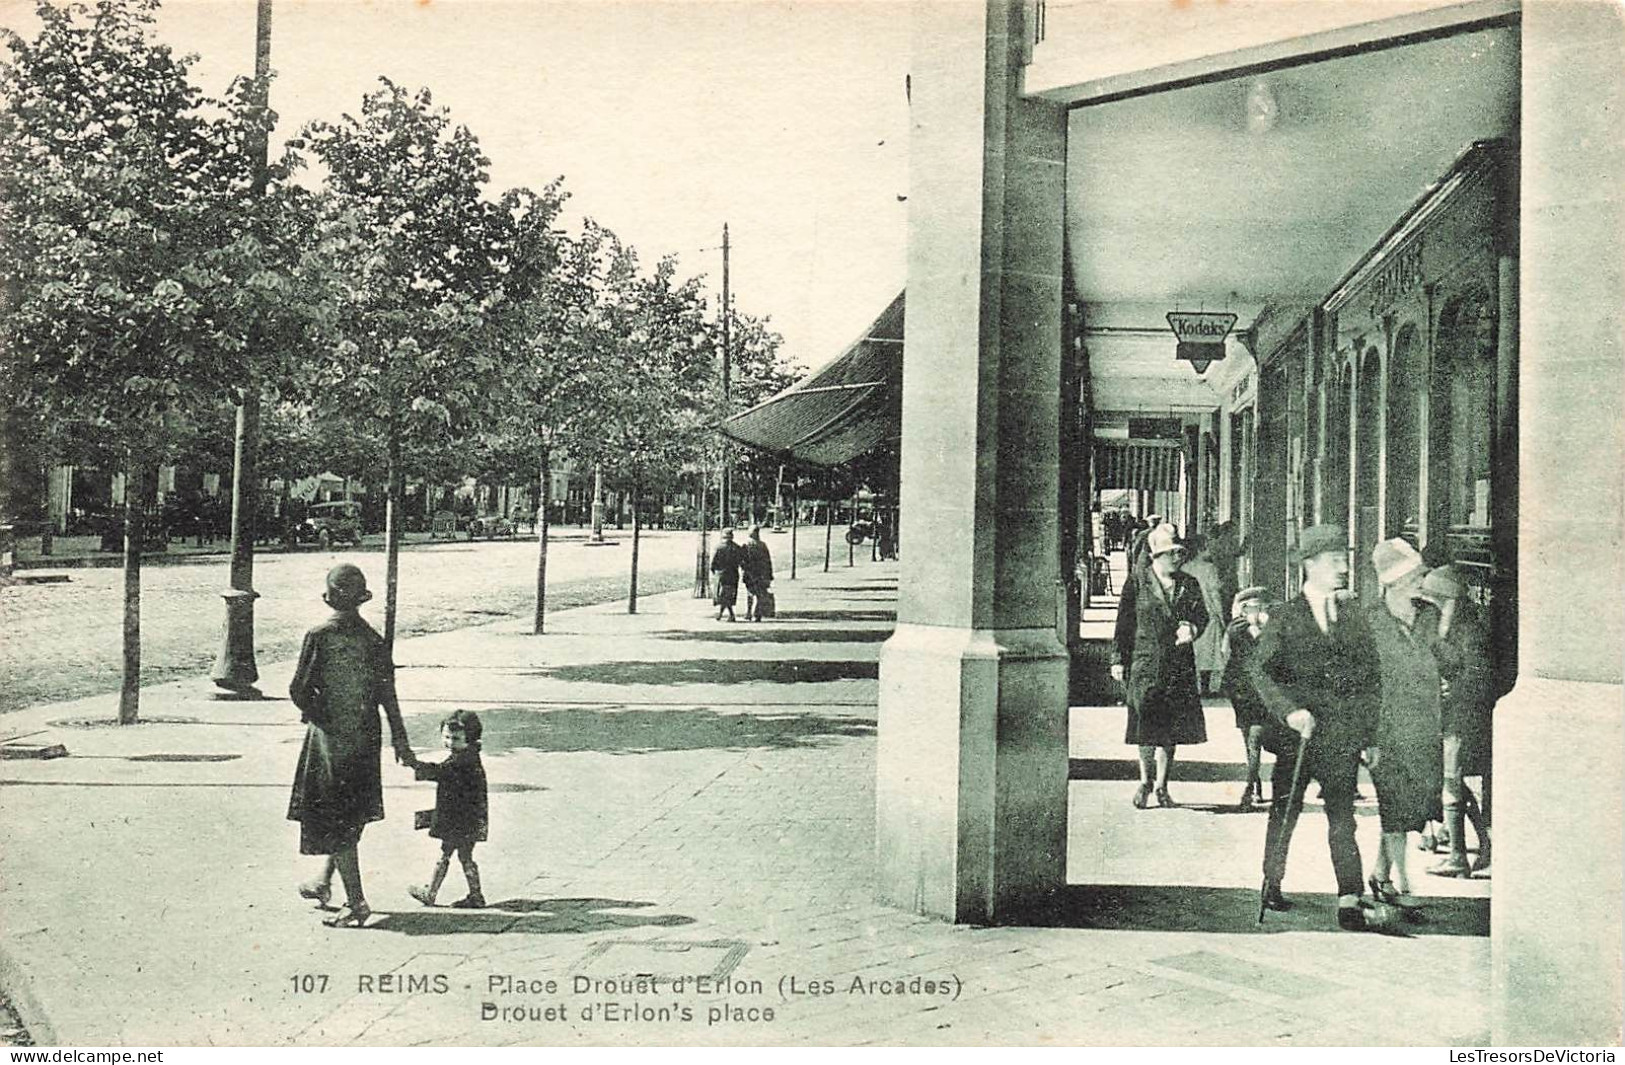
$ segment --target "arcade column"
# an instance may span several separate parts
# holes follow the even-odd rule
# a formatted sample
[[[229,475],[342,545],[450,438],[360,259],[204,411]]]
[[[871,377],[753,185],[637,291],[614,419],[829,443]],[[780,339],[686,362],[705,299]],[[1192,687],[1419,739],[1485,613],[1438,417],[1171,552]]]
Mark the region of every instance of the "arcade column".
[[[1518,669],[1517,685],[1495,712],[1492,943],[1493,1041],[1505,1045],[1617,1045],[1621,1037],[1622,935],[1625,859],[1621,830],[1622,718],[1621,647],[1625,645],[1621,532],[1625,511],[1625,409],[1619,384],[1625,365],[1625,327],[1616,311],[1625,275],[1625,78],[1619,63],[1625,27],[1617,4],[1577,1],[1528,3],[1523,8],[1521,199],[1518,267],[1503,262],[1500,336],[1518,336]]]
[[[923,3],[914,6],[911,100],[910,240],[901,440],[901,571],[897,628],[881,654],[877,794],[877,865],[880,896],[898,907],[966,923],[1014,920],[1049,898],[1065,881],[1068,655],[1056,636],[1065,114],[1057,105],[1020,99],[1027,6],[1013,0],[988,0],[987,4]]]

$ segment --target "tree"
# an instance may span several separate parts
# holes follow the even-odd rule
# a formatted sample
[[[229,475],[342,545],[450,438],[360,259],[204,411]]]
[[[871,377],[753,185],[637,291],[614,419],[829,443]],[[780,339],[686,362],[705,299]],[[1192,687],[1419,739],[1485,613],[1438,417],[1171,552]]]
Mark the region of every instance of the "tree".
[[[404,471],[461,442],[482,402],[496,363],[486,348],[489,314],[505,301],[502,270],[493,253],[501,242],[499,207],[481,198],[489,164],[471,131],[452,125],[447,110],[435,107],[428,89],[410,93],[385,78],[381,87],[363,98],[360,117],[314,123],[305,130],[305,143],[327,171],[322,200],[325,218],[349,231],[340,314],[342,340],[307,382],[317,412],[346,416],[382,447],[389,502],[386,542],[385,640],[392,643],[395,623]]]
[[[583,442],[588,454],[631,490],[634,524],[627,612],[636,613],[638,567],[644,490],[656,479],[673,480],[701,443],[708,406],[712,349],[705,323],[699,278],[678,282],[676,257],[665,256],[648,276],[641,274],[635,251],[614,240],[610,246],[603,295],[591,330],[600,365],[615,385],[603,391],[593,440]]]
[[[0,280],[4,287],[3,343],[7,352],[0,388],[35,419],[71,428],[58,434],[119,453],[127,473],[123,684],[118,719],[128,724],[138,717],[140,666],[140,555],[153,469],[174,450],[196,412],[210,410],[244,375],[243,349],[263,291],[288,287],[262,223],[278,206],[244,206],[253,175],[246,145],[271,117],[252,105],[255,84],[238,80],[223,99],[207,99],[188,77],[193,57],[179,57],[151,38],[155,0],[102,0],[93,7],[37,5],[41,28],[33,42],[6,31],[10,60],[0,67],[0,93],[9,105],[0,116]]]

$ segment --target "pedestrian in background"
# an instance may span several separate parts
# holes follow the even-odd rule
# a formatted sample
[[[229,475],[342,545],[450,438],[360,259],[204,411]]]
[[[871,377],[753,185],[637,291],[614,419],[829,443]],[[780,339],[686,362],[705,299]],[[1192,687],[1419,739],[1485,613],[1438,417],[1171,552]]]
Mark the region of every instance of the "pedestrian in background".
[[[753,526],[743,550],[741,569],[747,593],[746,611],[748,620],[759,622],[763,619],[765,609],[772,605],[770,587],[774,577],[773,562],[769,548],[761,539],[760,526]],[[767,611],[767,616],[771,616],[771,611]]]
[[[1178,745],[1206,742],[1205,722],[1197,682],[1194,643],[1210,622],[1197,580],[1180,571],[1186,553],[1170,525],[1153,528],[1146,538],[1147,566],[1129,575],[1119,607],[1115,636],[1116,662],[1112,668],[1113,675],[1127,686],[1128,717],[1124,741],[1138,748],[1140,783],[1132,804],[1143,810],[1153,792],[1160,807],[1175,807],[1168,785]]]
[[[1208,695],[1216,692],[1225,674],[1226,652],[1225,638],[1228,600],[1220,599],[1220,575],[1207,554],[1206,539],[1200,536],[1192,536],[1188,542],[1187,549],[1191,557],[1181,570],[1196,580],[1202,594],[1204,605],[1211,622],[1197,639],[1194,648],[1200,695]]]
[[[1361,932],[1371,927],[1363,903],[1362,862],[1357,843],[1354,807],[1360,753],[1375,741],[1381,692],[1380,660],[1364,611],[1355,608],[1347,593],[1349,569],[1346,529],[1335,525],[1317,525],[1304,531],[1299,547],[1303,578],[1301,594],[1271,613],[1249,662],[1249,673],[1260,698],[1273,719],[1302,738],[1277,758],[1271,780],[1271,802],[1264,857],[1264,905],[1278,911],[1292,908],[1281,891],[1291,839],[1309,780],[1319,780],[1328,824],[1328,844],[1339,893],[1337,919],[1342,929]]]
[[[1491,859],[1490,796],[1493,709],[1497,700],[1488,626],[1476,604],[1466,595],[1466,585],[1456,567],[1448,565],[1432,569],[1423,580],[1422,593],[1439,611],[1439,638],[1433,647],[1441,675],[1441,717],[1443,776],[1443,812],[1449,850],[1446,857],[1427,872],[1438,876],[1466,877],[1489,868]],[[1471,822],[1478,841],[1478,856],[1470,866],[1466,858],[1465,822]],[[1481,780],[1482,803],[1465,779],[1476,774]]]
[[[1248,668],[1263,629],[1269,620],[1268,590],[1260,586],[1252,586],[1237,593],[1232,604],[1232,618],[1225,633],[1227,657],[1223,683],[1224,692],[1231,701],[1236,725],[1244,741],[1247,771],[1246,783],[1239,804],[1245,810],[1262,800],[1260,769],[1266,729],[1277,739],[1267,748],[1278,756],[1289,752],[1290,736],[1281,741],[1282,728],[1275,725],[1253,683]]]
[[[1376,900],[1396,906],[1409,921],[1422,920],[1419,905],[1411,890],[1407,864],[1408,833],[1422,831],[1430,820],[1441,820],[1442,763],[1440,708],[1440,671],[1433,652],[1439,628],[1437,612],[1420,597],[1427,569],[1420,554],[1406,540],[1395,538],[1376,544],[1371,559],[1382,593],[1380,602],[1367,608],[1380,662],[1381,696],[1375,754],[1370,766],[1379,806],[1381,838],[1369,884]]]
[[[408,893],[423,905],[432,906],[448,871],[451,857],[456,854],[467,882],[467,896],[451,905],[463,909],[482,908],[486,905],[473,852],[475,844],[488,838],[488,787],[481,757],[482,724],[474,712],[458,709],[441,722],[441,744],[450,754],[440,763],[425,763],[413,756],[409,762],[417,779],[437,781],[435,808],[418,813],[416,828],[427,828],[431,838],[441,841],[441,854],[428,884],[410,888]]]
[[[716,577],[716,589],[714,601],[718,608],[716,620],[722,620],[723,612],[727,613],[729,622],[735,622],[734,607],[737,601],[744,551],[733,541],[734,529],[725,527],[721,532],[721,541],[711,560],[711,571]]]
[[[393,665],[381,636],[359,615],[359,607],[371,599],[362,570],[348,563],[333,567],[327,575],[324,599],[334,613],[306,633],[289,693],[308,727],[295,774],[287,818],[301,823],[300,853],[327,856],[319,876],[299,886],[300,895],[327,906],[336,869],[346,891],[346,905],[323,923],[336,927],[362,927],[371,914],[362,883],[357,845],[366,824],[384,818],[380,764],[381,730],[378,711],[381,706],[388,720],[397,762],[408,763],[412,756],[396,695]]]

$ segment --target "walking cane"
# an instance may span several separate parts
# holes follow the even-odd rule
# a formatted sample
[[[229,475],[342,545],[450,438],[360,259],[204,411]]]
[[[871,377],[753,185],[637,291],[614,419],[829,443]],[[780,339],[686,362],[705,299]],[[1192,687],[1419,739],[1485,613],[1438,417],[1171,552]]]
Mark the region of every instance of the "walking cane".
[[[1300,800],[1299,788],[1308,739],[1306,735],[1300,735],[1285,815],[1280,823],[1281,828],[1274,842],[1274,848],[1269,847],[1267,832],[1266,869],[1276,864],[1273,860],[1276,856],[1271,850],[1284,847],[1284,840],[1288,838],[1287,827],[1292,823],[1293,815],[1292,804]],[[1269,876],[1266,872],[1261,885],[1258,918],[1258,924],[1263,923],[1267,907],[1266,903],[1270,884]],[[1280,856],[1284,860],[1284,854]]]

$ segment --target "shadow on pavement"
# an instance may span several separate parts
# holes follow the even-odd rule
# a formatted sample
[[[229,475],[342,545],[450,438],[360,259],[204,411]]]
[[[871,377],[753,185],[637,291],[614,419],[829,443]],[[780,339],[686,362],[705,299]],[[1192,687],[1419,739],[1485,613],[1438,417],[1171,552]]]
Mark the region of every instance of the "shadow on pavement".
[[[732,628],[721,628],[709,631],[675,630],[652,634],[661,639],[729,643],[733,644],[763,642],[786,643],[876,643],[885,641],[892,634],[887,630],[840,630],[801,628],[787,628],[764,623]]]
[[[1180,782],[1194,782],[1209,783],[1247,780],[1246,764],[1176,759],[1170,772],[1170,791],[1176,791]],[[1138,781],[1138,762],[1132,759],[1070,758],[1069,763],[1069,780]]]
[[[581,934],[640,927],[670,927],[695,923],[692,917],[673,914],[640,915],[605,911],[640,909],[655,905],[648,902],[592,898],[526,899],[499,900],[483,910],[461,910],[438,908],[390,913],[374,920],[365,927],[370,930],[390,931],[413,936],[462,933],[483,934]]]
[[[1268,912],[1261,925],[1258,920],[1259,891],[1254,888],[1208,887],[1172,885],[1068,885],[1049,907],[1003,923],[1029,926],[1160,932],[1338,932],[1335,895],[1286,893],[1295,906],[1289,913]],[[1424,899],[1425,924],[1403,924],[1384,929],[1382,934],[1401,936],[1489,936],[1490,904],[1489,898],[1429,897]]]
[[[524,674],[571,682],[648,685],[774,683],[793,684],[851,680],[878,679],[878,663],[874,661],[783,659],[689,659],[672,661],[621,661],[561,665],[528,672]]]
[[[877,729],[872,719],[800,713],[778,715],[726,714],[698,708],[676,708],[655,710],[596,707],[543,711],[509,708],[481,711],[483,753],[494,755],[522,749],[549,752],[592,751],[615,754],[628,754],[705,749],[794,748],[818,746],[823,739],[871,738]],[[409,732],[437,728],[441,715],[414,715],[408,722]]]
[[[808,610],[779,610],[775,618],[779,620],[828,621],[837,622],[895,622],[895,610],[822,610],[810,609]]]
[[[897,590],[897,583],[895,579],[888,580],[878,580],[872,583],[859,585],[833,586],[820,586],[818,590],[822,592],[882,592],[888,594],[895,595]]]

